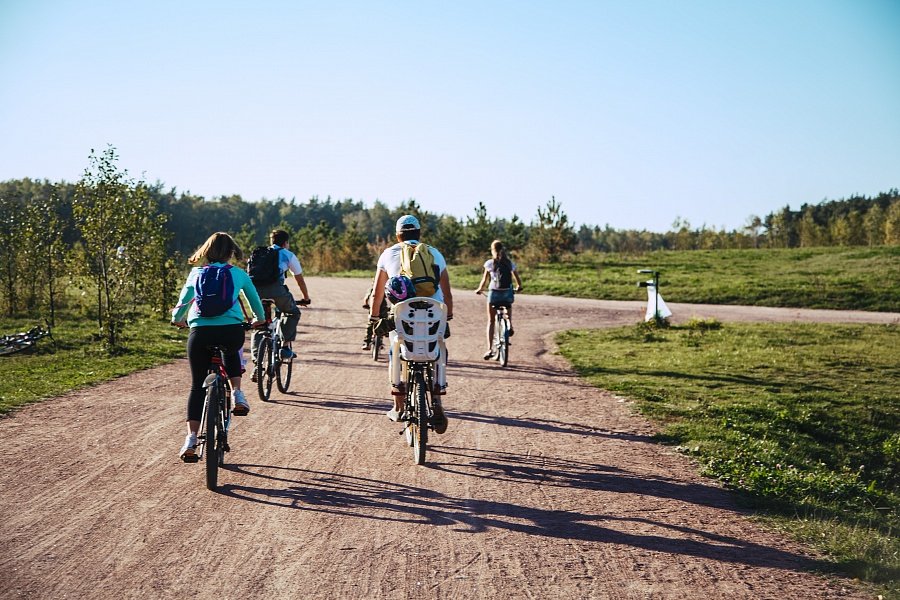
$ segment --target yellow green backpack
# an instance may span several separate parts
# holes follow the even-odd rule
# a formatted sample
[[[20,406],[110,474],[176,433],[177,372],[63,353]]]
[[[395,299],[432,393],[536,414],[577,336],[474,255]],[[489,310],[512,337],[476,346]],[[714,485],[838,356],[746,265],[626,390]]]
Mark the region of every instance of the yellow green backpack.
[[[423,243],[413,244],[403,242],[401,249],[400,263],[401,263],[400,273],[410,278],[415,287],[417,296],[429,297],[434,295],[437,289],[440,274],[438,266],[434,262],[434,258],[429,247]]]

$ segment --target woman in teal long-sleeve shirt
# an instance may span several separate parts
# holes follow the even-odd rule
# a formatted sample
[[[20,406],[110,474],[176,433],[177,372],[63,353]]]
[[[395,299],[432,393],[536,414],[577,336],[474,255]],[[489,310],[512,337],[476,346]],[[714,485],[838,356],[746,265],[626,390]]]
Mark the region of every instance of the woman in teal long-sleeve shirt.
[[[209,348],[216,345],[225,347],[224,366],[232,384],[234,405],[233,414],[237,416],[246,415],[250,410],[249,404],[241,389],[241,368],[240,351],[245,339],[243,324],[245,317],[238,301],[239,294],[244,293],[256,318],[255,323],[264,321],[264,309],[254,285],[245,271],[232,265],[229,270],[234,286],[230,307],[223,314],[212,317],[201,316],[196,299],[197,283],[205,265],[224,267],[233,259],[241,259],[243,254],[231,236],[223,232],[217,232],[208,238],[189,259],[190,263],[203,265],[192,269],[181,291],[178,305],[172,311],[172,324],[181,327],[190,327],[187,345],[187,353],[190,365],[192,380],[187,403],[187,415],[188,433],[180,452],[182,460],[189,461],[196,455],[197,436],[200,424],[204,399],[203,383],[206,377],[212,354]]]

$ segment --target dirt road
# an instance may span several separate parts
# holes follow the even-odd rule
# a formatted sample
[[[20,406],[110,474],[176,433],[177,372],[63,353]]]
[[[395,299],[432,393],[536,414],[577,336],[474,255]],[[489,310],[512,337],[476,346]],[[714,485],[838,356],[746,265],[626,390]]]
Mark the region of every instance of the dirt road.
[[[298,348],[302,360],[289,395],[274,393],[274,403],[262,404],[251,392],[252,412],[236,422],[228,470],[220,474],[221,493],[205,490],[202,464],[185,465],[177,458],[189,372],[185,360],[32,406],[0,421],[0,598],[793,598],[867,597],[849,581],[813,574],[820,563],[807,550],[751,522],[723,489],[698,476],[687,458],[651,441],[652,427],[632,413],[626,401],[582,384],[548,346],[551,331],[572,327],[600,327],[638,322],[644,309],[641,302],[605,302],[521,296],[516,303],[516,331],[509,369],[483,361],[483,298],[459,289],[450,340],[449,430],[431,441],[427,466],[415,466],[395,424],[388,421],[386,366],[360,351],[364,280],[310,279],[313,307],[304,311]],[[802,320],[899,322],[900,315],[722,307],[670,306],[678,320],[695,315],[730,320]]]

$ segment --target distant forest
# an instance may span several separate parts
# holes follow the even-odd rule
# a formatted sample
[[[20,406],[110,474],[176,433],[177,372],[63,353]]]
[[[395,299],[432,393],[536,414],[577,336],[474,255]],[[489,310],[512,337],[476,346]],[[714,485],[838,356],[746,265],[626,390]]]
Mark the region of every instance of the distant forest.
[[[871,198],[862,196],[802,205],[797,211],[786,207],[761,217],[750,216],[744,227],[732,231],[695,226],[678,218],[669,231],[657,232],[583,224],[576,228],[568,222],[562,203],[553,198],[526,222],[515,215],[509,219],[490,216],[488,206],[482,202],[472,207],[472,214],[463,219],[424,210],[412,199],[391,208],[378,200],[368,208],[362,201],[312,198],[304,202],[283,199],[248,201],[237,195],[208,198],[164,189],[162,184],[140,184],[150,200],[147,205],[164,217],[168,252],[189,255],[214,231],[230,231],[246,251],[267,241],[267,234],[274,228],[284,228],[294,235],[293,246],[305,255],[313,270],[327,271],[371,267],[373,252],[392,240],[393,223],[400,214],[415,213],[423,223],[423,237],[439,248],[452,263],[482,256],[493,238],[502,238],[522,259],[553,260],[558,253],[590,251],[638,253],[662,249],[791,248],[798,247],[900,245],[900,192],[895,188]],[[15,244],[23,227],[27,227],[27,206],[44,206],[56,212],[57,230],[64,244],[71,247],[81,239],[71,208],[78,184],[23,179],[0,182],[0,240]],[[555,244],[540,249],[548,229],[554,230]],[[341,256],[325,257],[319,249],[342,247]]]
[[[553,196],[531,216],[504,218],[492,217],[486,204],[480,201],[464,219],[425,210],[412,198],[392,208],[379,201],[368,207],[361,201],[312,198],[302,202],[284,199],[248,201],[236,195],[209,199],[129,178],[128,172],[119,168],[115,147],[90,154],[90,165],[76,183],[23,179],[0,182],[0,306],[8,316],[42,313],[53,323],[57,309],[80,310],[95,316],[99,332],[108,348],[117,349],[122,328],[141,313],[166,314],[187,268],[186,258],[214,231],[230,232],[245,253],[268,242],[268,233],[277,227],[291,233],[291,248],[297,253],[307,274],[372,269],[379,252],[392,242],[394,223],[401,214],[415,213],[423,224],[423,240],[439,248],[451,264],[480,262],[494,239],[501,238],[519,264],[552,263],[581,252],[611,252],[635,254],[658,250],[900,245],[900,192],[894,188],[873,198],[858,196],[803,206],[795,212],[786,207],[762,217],[749,217],[744,227],[730,231],[696,227],[679,218],[668,232],[625,230],[583,224],[576,228],[569,220],[560,201]]]

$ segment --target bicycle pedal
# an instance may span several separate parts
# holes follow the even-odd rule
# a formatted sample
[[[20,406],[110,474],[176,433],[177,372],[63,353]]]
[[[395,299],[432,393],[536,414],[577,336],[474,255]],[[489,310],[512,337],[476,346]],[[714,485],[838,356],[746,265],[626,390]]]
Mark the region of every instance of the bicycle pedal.
[[[199,460],[199,455],[196,454],[192,455],[183,456],[181,460],[185,463],[197,463]]]

